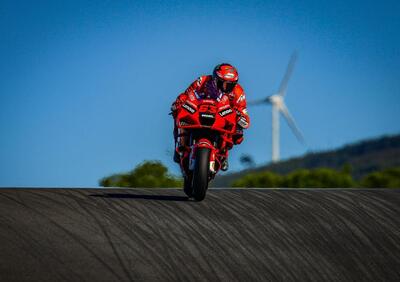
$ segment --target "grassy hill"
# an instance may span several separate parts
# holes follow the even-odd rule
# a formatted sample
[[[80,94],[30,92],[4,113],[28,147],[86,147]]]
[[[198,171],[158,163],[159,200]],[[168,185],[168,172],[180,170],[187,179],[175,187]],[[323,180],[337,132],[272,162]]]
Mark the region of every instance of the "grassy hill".
[[[295,170],[303,168],[308,169],[318,168],[322,167],[340,170],[345,165],[350,165],[352,175],[355,179],[359,179],[369,173],[391,167],[400,166],[400,133],[399,135],[385,136],[379,138],[366,140],[351,144],[346,145],[335,150],[309,153],[303,156],[293,158],[276,163],[258,167],[253,169],[249,169],[234,173],[219,176],[211,183],[212,187],[229,187],[233,181],[249,173],[254,172],[269,171],[281,174],[286,174]]]

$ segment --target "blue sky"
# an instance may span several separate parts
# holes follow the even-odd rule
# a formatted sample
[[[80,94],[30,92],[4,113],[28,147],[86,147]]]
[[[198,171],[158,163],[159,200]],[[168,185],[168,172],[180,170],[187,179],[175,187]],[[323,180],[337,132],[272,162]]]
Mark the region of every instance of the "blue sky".
[[[159,159],[177,174],[179,169],[172,161],[172,121],[168,115],[170,104],[198,75],[211,73],[213,66],[224,61],[234,64],[239,70],[240,80],[249,100],[265,97],[277,91],[292,50],[298,50],[299,58],[289,85],[286,103],[305,136],[308,146],[300,145],[281,118],[281,157],[287,158],[315,151],[330,149],[361,139],[400,132],[400,5],[398,1],[282,1],[37,1],[2,1],[0,5],[0,132],[0,186],[28,186],[77,187],[96,186],[100,178],[113,173],[127,171],[145,159]],[[265,106],[249,109],[252,121],[244,143],[231,151],[231,169],[240,169],[239,156],[244,153],[251,154],[259,165],[271,160],[271,107]]]

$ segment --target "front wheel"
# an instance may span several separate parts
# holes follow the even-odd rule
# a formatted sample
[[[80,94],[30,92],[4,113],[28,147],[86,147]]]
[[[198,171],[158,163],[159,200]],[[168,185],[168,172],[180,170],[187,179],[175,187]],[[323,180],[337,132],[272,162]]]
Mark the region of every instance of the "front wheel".
[[[193,196],[196,201],[201,201],[205,198],[208,185],[209,167],[210,153],[210,149],[206,148],[197,148],[195,158],[195,167],[194,167],[192,184],[193,192]]]
[[[192,181],[192,174],[184,176],[184,191],[186,195],[190,198],[193,196]]]

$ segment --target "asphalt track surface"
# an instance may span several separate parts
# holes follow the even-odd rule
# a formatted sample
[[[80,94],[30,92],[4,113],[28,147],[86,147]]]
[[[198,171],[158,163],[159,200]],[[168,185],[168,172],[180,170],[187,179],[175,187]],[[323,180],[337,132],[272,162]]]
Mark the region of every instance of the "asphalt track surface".
[[[0,281],[241,281],[400,281],[400,190],[264,190],[210,189],[204,202],[187,201],[179,189],[0,189]]]

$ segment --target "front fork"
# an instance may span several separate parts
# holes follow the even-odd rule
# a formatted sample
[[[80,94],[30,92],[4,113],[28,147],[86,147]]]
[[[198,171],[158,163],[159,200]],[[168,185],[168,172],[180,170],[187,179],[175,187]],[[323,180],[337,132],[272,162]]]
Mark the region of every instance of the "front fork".
[[[210,149],[210,155],[209,170],[212,177],[216,174],[216,170],[215,166],[217,150],[215,145],[210,141],[208,139],[202,138],[204,139],[200,139],[197,143],[194,139],[192,144],[191,147],[189,158],[189,170],[192,171],[194,170],[195,166],[196,159],[195,158],[197,149],[200,148],[206,148]]]
[[[194,170],[195,164],[195,153],[198,148],[204,147],[210,149],[210,162],[209,169],[211,178],[215,178],[214,177],[221,166],[221,161],[228,158],[228,148],[224,139],[221,144],[211,141],[206,138],[202,138],[199,140],[192,139],[192,136],[186,134],[188,132],[180,131],[177,135],[178,138],[185,138],[185,142],[178,139],[178,144],[180,140],[183,145],[184,149],[178,151],[181,155],[181,169],[184,176],[190,176]],[[221,147],[221,150],[216,148]]]

